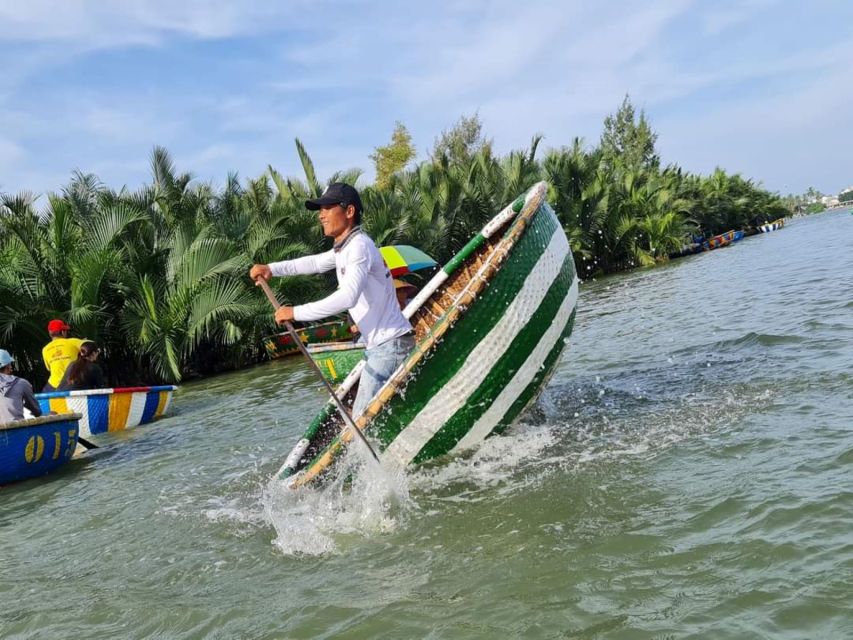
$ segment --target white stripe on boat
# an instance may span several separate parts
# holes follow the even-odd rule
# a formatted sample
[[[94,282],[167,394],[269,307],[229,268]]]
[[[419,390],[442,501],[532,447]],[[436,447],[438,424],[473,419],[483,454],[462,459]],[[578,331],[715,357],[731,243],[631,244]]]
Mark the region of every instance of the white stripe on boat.
[[[129,411],[126,423],[127,427],[140,425],[147,399],[147,392],[133,392]]]
[[[546,249],[526,278],[522,287],[493,329],[477,344],[460,369],[431,399],[389,446],[382,455],[383,460],[402,466],[409,464],[429,441],[459,409],[465,405],[468,398],[479,387],[492,369],[483,363],[494,363],[506,352],[513,340],[528,322],[539,307],[562,268],[565,258],[569,253],[569,246],[565,233],[561,227],[557,225]]]
[[[83,414],[78,424],[79,435],[84,437],[91,436],[89,421],[88,400],[88,396],[69,396],[65,398],[68,411]]]
[[[527,388],[541,368],[561,336],[570,317],[576,306],[578,297],[578,279],[576,278],[563,301],[554,320],[526,361],[484,414],[480,417],[471,429],[450,452],[454,453],[477,445],[488,436],[518,398]]]

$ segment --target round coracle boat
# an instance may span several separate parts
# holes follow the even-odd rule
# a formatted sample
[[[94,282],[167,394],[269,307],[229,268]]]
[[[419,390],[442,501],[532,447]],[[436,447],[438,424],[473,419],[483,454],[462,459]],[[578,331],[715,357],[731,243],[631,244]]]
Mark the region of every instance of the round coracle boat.
[[[97,389],[81,391],[59,391],[40,393],[35,395],[44,413],[51,411],[58,413],[76,412],[80,414],[80,435],[84,437],[97,434],[122,430],[151,422],[164,415],[168,410],[176,386],[172,385],[159,386]]]
[[[327,322],[307,325],[296,330],[301,341],[306,345],[317,344],[346,340],[352,337],[350,323],[344,319]],[[272,359],[298,354],[299,348],[288,331],[264,337],[262,341],[267,354]]]
[[[542,181],[500,212],[453,258],[426,285],[404,310],[415,331],[416,344],[410,355],[375,396],[362,416],[356,417],[356,425],[375,443],[382,466],[397,468],[475,447],[485,438],[506,430],[537,397],[553,371],[573,328],[578,295],[578,282],[568,240],[552,208],[546,201],[547,185]],[[329,402],[319,414],[290,453],[278,474],[292,489],[323,479],[355,434],[345,424],[334,403]],[[364,363],[360,362],[337,389],[337,396],[351,407]]]
[[[80,413],[66,413],[59,415],[46,415],[0,424],[0,485],[23,480],[47,474],[59,468],[73,456],[78,443],[79,431],[78,424]]]

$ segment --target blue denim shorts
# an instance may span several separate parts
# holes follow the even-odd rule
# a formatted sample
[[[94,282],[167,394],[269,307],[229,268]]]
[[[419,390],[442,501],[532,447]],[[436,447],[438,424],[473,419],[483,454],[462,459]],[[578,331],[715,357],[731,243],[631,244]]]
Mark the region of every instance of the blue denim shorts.
[[[388,341],[373,348],[365,350],[366,363],[361,375],[357,395],[352,408],[352,417],[356,418],[361,415],[375,395],[396,370],[409,356],[415,344],[414,336],[409,334]]]

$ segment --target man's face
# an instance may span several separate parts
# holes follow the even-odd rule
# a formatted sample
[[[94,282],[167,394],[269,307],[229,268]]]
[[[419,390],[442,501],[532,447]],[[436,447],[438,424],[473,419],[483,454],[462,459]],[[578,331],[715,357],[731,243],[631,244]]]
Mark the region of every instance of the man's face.
[[[355,213],[355,209],[352,205],[345,207],[339,204],[334,205],[323,206],[319,209],[318,216],[325,236],[330,237],[337,237],[346,231]]]

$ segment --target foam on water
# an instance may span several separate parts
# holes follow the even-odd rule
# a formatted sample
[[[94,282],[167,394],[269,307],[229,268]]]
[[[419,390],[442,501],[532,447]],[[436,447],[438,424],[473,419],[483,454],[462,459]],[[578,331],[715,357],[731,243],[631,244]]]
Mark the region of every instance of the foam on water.
[[[525,477],[525,471],[530,467],[538,468],[542,464],[548,464],[548,459],[543,459],[543,454],[557,442],[557,432],[540,426],[521,425],[504,435],[487,438],[478,448],[464,455],[448,459],[442,458],[431,464],[410,469],[410,487],[417,492],[447,494],[445,498],[450,500],[476,499],[481,492],[497,493],[507,493],[519,490],[531,479]]]
[[[286,483],[276,478],[271,479],[262,498],[266,519],[275,527],[277,534],[274,544],[286,555],[319,555],[335,552],[342,537],[348,534],[356,534],[362,536],[381,535],[396,530],[411,504],[405,473],[392,472],[380,466],[360,443],[355,443],[337,464],[332,480],[318,487],[303,487],[297,490],[288,489]]]
[[[594,388],[556,389],[557,402],[546,395],[528,415],[528,421],[517,425],[501,436],[487,438],[477,449],[460,456],[444,458],[394,473],[378,465],[360,444],[356,446],[340,462],[331,481],[321,486],[291,490],[280,480],[272,479],[261,496],[265,520],[273,525],[277,534],[274,544],[286,555],[321,555],[339,551],[339,545],[349,534],[361,537],[382,536],[404,528],[408,515],[429,508],[431,502],[479,502],[500,495],[517,494],[548,480],[549,476],[595,464],[640,456],[653,457],[687,440],[711,436],[737,422],[741,415],[773,401],[773,391],[748,387],[713,398],[693,396],[650,399],[640,391],[633,393],[602,388],[597,380]],[[229,506],[209,514],[210,518],[224,518]]]

